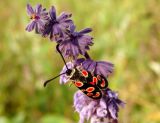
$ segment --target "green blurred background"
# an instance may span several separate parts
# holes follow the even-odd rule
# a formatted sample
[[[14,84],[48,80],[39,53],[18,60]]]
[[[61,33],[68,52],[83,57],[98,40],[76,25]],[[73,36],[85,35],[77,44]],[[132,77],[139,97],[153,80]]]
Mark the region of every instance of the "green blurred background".
[[[58,79],[45,88],[43,88],[43,81],[52,77],[58,74],[63,66],[64,65],[61,58],[55,51],[55,43],[41,37],[33,32],[29,33],[25,31],[25,26],[29,23],[29,18],[26,13],[26,3],[28,2],[34,5],[41,3],[47,8],[54,4],[58,12],[67,11],[73,13],[73,20],[77,26],[77,30],[87,27],[93,28],[92,36],[94,37],[94,45],[89,52],[92,58],[96,60],[107,60],[113,62],[115,66],[114,74],[109,79],[111,88],[119,92],[119,97],[127,103],[125,108],[120,110],[120,114],[119,119],[120,123],[160,123],[160,0],[78,0],[18,0],[1,0],[0,7],[0,123],[77,123],[79,118],[77,113],[74,112],[73,103],[73,96],[77,88],[73,86],[69,87],[69,84],[64,85],[60,85]]]

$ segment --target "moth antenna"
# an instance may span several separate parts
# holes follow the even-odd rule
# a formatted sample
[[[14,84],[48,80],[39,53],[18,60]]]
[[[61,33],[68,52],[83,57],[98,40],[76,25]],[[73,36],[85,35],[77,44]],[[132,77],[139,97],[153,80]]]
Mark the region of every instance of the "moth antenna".
[[[59,49],[59,44],[57,44],[56,48],[59,53],[61,56],[65,65],[68,71],[68,69],[69,69],[63,56],[60,50]]]
[[[66,72],[61,74],[60,74],[55,77],[48,80],[44,82],[44,86],[45,88],[47,84],[58,77],[64,74],[66,74]]]

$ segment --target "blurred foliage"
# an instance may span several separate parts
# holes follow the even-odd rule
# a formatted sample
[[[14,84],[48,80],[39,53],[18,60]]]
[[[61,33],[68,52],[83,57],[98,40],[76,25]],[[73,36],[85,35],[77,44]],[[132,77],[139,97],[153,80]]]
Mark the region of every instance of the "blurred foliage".
[[[74,123],[78,121],[78,114],[74,113],[73,102],[73,95],[77,88],[73,86],[69,87],[69,84],[65,85],[60,85],[57,79],[46,88],[43,88],[43,81],[58,74],[63,66],[63,62],[59,55],[55,51],[55,43],[41,37],[33,32],[29,33],[25,31],[25,27],[29,21],[29,19],[26,13],[26,3],[28,2],[34,5],[41,3],[48,8],[52,5],[55,5],[59,13],[63,11],[67,11],[73,13],[73,20],[74,20],[78,30],[87,27],[93,28],[94,45],[89,53],[96,60],[107,60],[113,62],[115,65],[115,72],[109,79],[111,88],[118,91],[121,99],[123,99],[126,103],[126,107],[120,110],[120,115],[119,117],[120,123],[160,123],[160,39],[160,0],[87,0],[18,0],[1,0],[0,9],[0,81],[0,123]]]

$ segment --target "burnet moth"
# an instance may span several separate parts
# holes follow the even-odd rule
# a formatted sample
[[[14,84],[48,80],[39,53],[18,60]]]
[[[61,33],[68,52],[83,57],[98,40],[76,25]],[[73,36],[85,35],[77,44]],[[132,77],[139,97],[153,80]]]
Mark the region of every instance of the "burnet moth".
[[[78,88],[85,94],[89,97],[93,99],[100,99],[102,96],[102,90],[103,90],[107,89],[108,85],[108,81],[107,80],[104,76],[100,75],[97,75],[90,72],[86,70],[82,69],[80,68],[82,67],[75,67],[72,69],[70,69],[68,68],[64,58],[60,50],[59,49],[59,43],[56,47],[57,50],[61,56],[65,65],[67,69],[66,72],[62,73],[55,77],[44,82],[44,87],[50,82],[60,76],[64,74],[66,74],[66,75],[73,84]]]

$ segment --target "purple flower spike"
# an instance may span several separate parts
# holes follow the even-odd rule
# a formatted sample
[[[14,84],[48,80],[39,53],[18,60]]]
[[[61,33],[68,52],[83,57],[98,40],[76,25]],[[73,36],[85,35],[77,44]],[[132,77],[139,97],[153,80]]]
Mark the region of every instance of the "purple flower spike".
[[[73,24],[72,20],[70,18],[72,15],[68,13],[63,12],[62,14],[61,12],[61,15],[57,17],[56,15],[56,11],[54,6],[52,6],[49,12],[50,18],[46,24],[44,28],[43,33],[42,35],[46,37],[46,36],[50,35],[50,40],[54,41],[52,40],[54,40],[58,42],[59,41],[63,40],[63,39],[65,35],[64,33],[65,33],[66,28],[67,28],[72,24]]]
[[[76,112],[78,112],[80,116],[80,120],[79,123],[84,123],[86,119],[87,120],[91,120],[91,123],[118,123],[117,117],[119,116],[117,114],[119,110],[119,106],[124,106],[124,102],[123,102],[119,99],[118,98],[118,94],[114,92],[109,89],[108,89],[102,93],[104,93],[104,94],[103,98],[99,100],[94,100],[88,97],[80,91],[77,91],[74,96],[74,105]]]
[[[30,17],[31,21],[27,26],[26,29],[28,32],[33,31],[31,30],[35,29],[36,33],[41,33],[46,21],[46,19],[47,21],[49,17],[48,16],[48,12],[47,14],[46,9],[43,9],[41,4],[37,4],[34,10],[30,4],[27,4],[27,12]]]
[[[101,61],[94,61],[90,59],[86,59],[86,60],[82,58],[81,59],[77,59],[75,62],[76,65],[82,65],[84,69],[90,71],[90,72],[94,72],[94,74],[104,75],[103,76],[105,77],[110,75],[113,71],[113,64],[109,62]]]
[[[83,54],[85,54],[88,49],[89,51],[89,46],[92,46],[93,44],[92,39],[94,39],[90,36],[86,35],[86,33],[88,33],[92,31],[90,28],[88,28],[84,29],[79,32],[75,32],[75,27],[73,24],[71,27],[70,25],[70,30],[66,30],[68,31],[67,34],[69,37],[60,42],[60,44],[59,48],[62,53],[64,57],[69,58],[67,57],[71,57],[75,59],[77,58],[79,54],[85,55]]]
[[[30,4],[27,4],[27,12],[31,20],[29,24],[27,25],[26,30],[29,32],[33,30],[37,33],[44,37],[49,37],[51,41],[57,42],[56,49],[61,56],[63,61],[65,65],[61,71],[60,74],[44,82],[44,88],[46,84],[58,77],[60,77],[60,84],[64,84],[71,80],[74,85],[80,89],[76,92],[74,96],[74,103],[75,111],[79,113],[80,118],[79,123],[85,123],[86,121],[90,121],[90,123],[118,123],[118,118],[119,106],[124,107],[125,103],[118,98],[118,94],[110,89],[109,89],[108,85],[108,81],[104,79],[109,76],[113,71],[114,66],[112,63],[103,61],[93,61],[89,55],[88,51],[93,44],[93,38],[88,34],[93,30],[90,28],[86,28],[76,32],[76,27],[71,19],[72,14],[67,13],[63,12],[58,16],[57,16],[55,7],[52,5],[48,13],[44,7],[43,9],[41,4],[37,4],[34,9]],[[65,58],[68,59],[69,62],[66,63]],[[79,58],[79,54],[83,56],[82,58]]]

